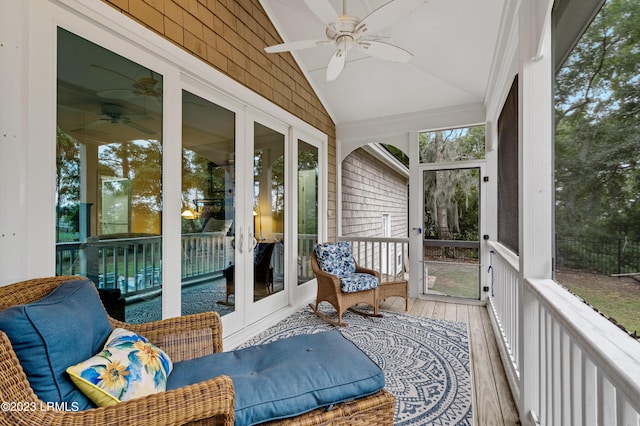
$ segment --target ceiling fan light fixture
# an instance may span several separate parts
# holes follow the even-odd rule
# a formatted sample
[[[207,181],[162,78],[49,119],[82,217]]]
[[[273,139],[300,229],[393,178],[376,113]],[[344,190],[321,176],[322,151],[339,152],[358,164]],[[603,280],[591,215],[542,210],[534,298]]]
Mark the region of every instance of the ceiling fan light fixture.
[[[361,20],[357,17],[347,14],[345,1],[343,0],[343,15],[338,15],[329,0],[304,0],[307,6],[316,17],[326,25],[325,30],[326,40],[308,40],[287,42],[265,48],[266,53],[273,53],[286,52],[329,44],[334,44],[337,49],[328,63],[326,73],[326,81],[334,81],[345,67],[347,51],[355,46],[369,56],[384,60],[403,63],[408,62],[413,55],[409,52],[395,45],[378,41],[380,38],[373,34],[393,24],[423,5],[428,0],[391,0],[369,14]]]

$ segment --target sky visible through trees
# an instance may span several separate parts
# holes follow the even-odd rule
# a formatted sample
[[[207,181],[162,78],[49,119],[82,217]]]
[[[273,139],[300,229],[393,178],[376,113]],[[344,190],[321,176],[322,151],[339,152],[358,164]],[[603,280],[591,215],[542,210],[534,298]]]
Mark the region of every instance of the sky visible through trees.
[[[637,330],[639,300],[622,291],[628,280],[633,285],[640,285],[631,278],[613,278],[622,275],[640,274],[640,137],[640,0],[607,0],[556,75],[555,96],[555,187],[556,269],[560,272],[572,270],[591,273],[576,281],[570,280],[571,274],[562,274],[562,283],[604,314],[629,330]],[[589,275],[618,282],[607,293],[600,295],[598,286],[588,286],[584,277]]]
[[[598,237],[626,237],[633,240],[640,240],[640,125],[640,11],[640,0],[608,0],[556,75],[555,101],[556,131],[555,139],[556,225],[558,234],[564,235]]]

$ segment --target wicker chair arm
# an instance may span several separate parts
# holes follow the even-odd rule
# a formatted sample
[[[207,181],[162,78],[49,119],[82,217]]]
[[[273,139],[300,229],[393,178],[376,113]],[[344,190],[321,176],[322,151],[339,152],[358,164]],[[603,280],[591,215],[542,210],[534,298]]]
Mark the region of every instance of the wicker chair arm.
[[[226,376],[222,376],[181,388],[134,399],[110,406],[75,412],[71,411],[47,410],[47,405],[38,398],[32,389],[6,334],[0,331],[0,400],[4,406],[0,413],[0,425],[50,426],[63,425],[115,424],[138,425],[181,425],[215,416],[209,423],[216,424],[233,425],[234,389],[231,379]],[[199,424],[210,424],[206,421]]]
[[[338,292],[340,289],[340,281],[338,276],[325,272],[318,268],[317,271],[315,268],[314,271],[319,285],[325,285],[333,286]]]
[[[366,273],[372,275],[374,275],[380,282],[381,277],[381,273],[372,269],[368,269],[356,264],[356,273]]]
[[[166,351],[174,362],[220,352],[223,350],[222,333],[222,322],[218,313],[212,311],[138,324],[132,324],[123,322],[110,318],[111,326],[127,329],[143,336]],[[175,352],[185,352],[189,351],[193,352],[191,356],[185,356]],[[194,352],[187,345],[203,347]],[[174,344],[169,348],[168,340]],[[185,336],[181,339],[176,337]]]
[[[227,376],[220,376],[215,378],[178,389],[159,393],[122,402],[114,405],[76,412],[66,411],[46,410],[46,404],[38,400],[28,407],[41,407],[43,408],[8,411],[3,412],[10,424],[22,426],[47,426],[116,425],[163,426],[184,425],[193,422],[200,424],[217,424],[232,426],[234,422],[234,391],[232,380]]]

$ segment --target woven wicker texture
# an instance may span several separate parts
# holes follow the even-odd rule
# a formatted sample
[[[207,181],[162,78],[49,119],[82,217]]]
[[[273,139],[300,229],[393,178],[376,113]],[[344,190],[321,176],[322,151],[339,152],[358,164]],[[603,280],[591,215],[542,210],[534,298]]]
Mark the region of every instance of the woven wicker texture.
[[[381,282],[379,288],[379,298],[378,303],[380,303],[389,297],[394,296],[403,297],[405,300],[405,311],[408,311],[408,280],[396,280],[394,281],[389,281]]]
[[[353,311],[362,315],[370,315],[351,307],[355,305],[362,303],[370,305],[374,311],[373,316],[378,316],[378,311],[379,289],[377,288],[349,293],[342,292],[338,276],[325,272],[319,267],[316,253],[314,249],[311,254],[311,265],[317,279],[317,294],[315,306],[311,304],[309,305],[319,317],[325,321],[334,325],[343,326],[347,325],[342,320],[342,315],[348,308]],[[337,321],[333,320],[321,313],[317,306],[323,301],[327,302],[334,306],[337,312]],[[356,272],[374,275],[380,282],[380,273],[370,269],[363,268],[356,263]]]
[[[0,401],[2,405],[0,412],[0,425],[37,426],[78,425],[136,425],[145,426],[174,425],[221,425],[230,426],[234,424],[233,410],[235,395],[231,379],[225,375],[175,390],[160,393],[130,400],[115,405],[78,412],[57,410],[38,399],[34,393],[5,333],[0,330]],[[219,315],[214,311],[142,324],[129,324],[110,318],[113,327],[121,327],[141,334],[160,347],[175,361],[188,359],[222,351],[222,324]],[[384,390],[374,395],[334,406],[330,411],[320,409],[294,418],[283,420],[273,424],[302,425],[393,425],[394,397]],[[79,279],[76,275],[27,280],[0,288],[0,309],[33,302],[45,296],[63,282]]]

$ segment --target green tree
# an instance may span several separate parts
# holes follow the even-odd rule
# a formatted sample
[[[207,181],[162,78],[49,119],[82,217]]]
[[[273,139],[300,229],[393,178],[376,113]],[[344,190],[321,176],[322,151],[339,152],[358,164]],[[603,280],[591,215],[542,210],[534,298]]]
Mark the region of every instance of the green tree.
[[[475,240],[478,236],[478,198],[478,172],[474,169],[450,170],[444,169],[424,174],[425,201],[425,238],[434,237],[438,239],[448,239],[459,238]],[[485,126],[420,133],[420,149],[419,154],[421,163],[449,163],[457,161],[477,159],[484,157],[484,140]]]
[[[640,238],[640,169],[640,23],[640,2],[632,0],[608,0],[556,75],[555,101],[556,127],[555,143],[556,225],[558,235],[603,236],[626,236],[636,239]]]
[[[79,214],[78,206],[80,199],[80,170],[79,143],[72,137],[59,128],[56,128],[56,181],[55,185],[56,203],[56,241],[60,243],[60,228],[63,222],[72,225],[76,231],[78,230]]]

